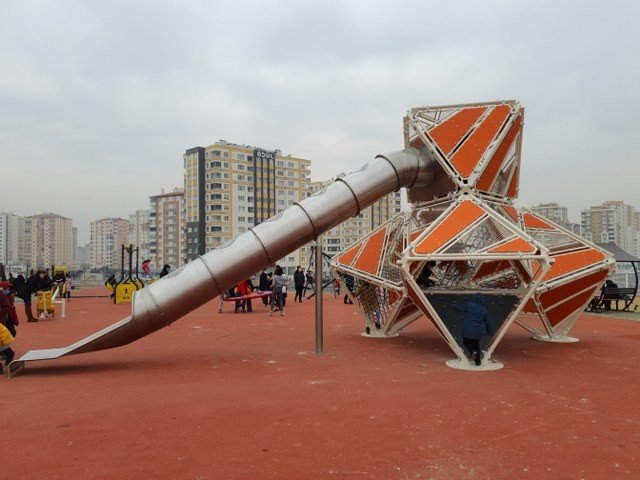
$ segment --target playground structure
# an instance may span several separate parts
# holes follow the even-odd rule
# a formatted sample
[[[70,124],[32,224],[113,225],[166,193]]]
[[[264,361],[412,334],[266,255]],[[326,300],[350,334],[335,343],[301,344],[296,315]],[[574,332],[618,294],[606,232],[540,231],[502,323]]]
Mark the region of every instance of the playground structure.
[[[507,330],[514,322],[531,332],[535,339],[552,342],[577,342],[567,333],[610,273],[614,262],[603,250],[553,223],[512,205],[518,191],[523,120],[523,110],[516,101],[413,109],[405,119],[405,145],[423,149],[447,175],[435,188],[409,191],[414,204],[411,212],[400,214],[334,258],[331,267],[365,318],[365,336],[390,337],[424,315],[458,358],[447,362],[449,366],[466,369],[495,369],[503,366],[490,357]],[[481,367],[472,366],[462,347],[460,315],[451,308],[476,292],[482,292],[496,334],[480,343],[484,353]],[[431,271],[420,284],[422,271],[427,268]]]
[[[457,368],[472,368],[459,343],[459,321],[454,320],[449,304],[472,292],[483,291],[497,332],[487,343],[481,368],[501,367],[490,358],[509,326],[516,321],[540,339],[552,341],[570,341],[568,330],[610,271],[614,261],[601,249],[524,210],[514,208],[511,201],[517,197],[524,109],[515,101],[411,109],[404,121],[405,150],[376,157],[361,169],[338,178],[331,185],[148,286],[134,293],[131,316],[67,347],[30,351],[10,364],[10,375],[29,362],[123,346],[166,326],[268,265],[315,239],[389,193],[406,187],[415,209],[390,221],[336,258],[333,268],[366,317],[368,336],[390,337],[421,316],[427,317],[458,358],[448,363]],[[432,287],[423,290],[415,282],[428,262],[435,262]]]
[[[115,304],[124,303],[131,303],[135,292],[142,289],[145,285],[143,281],[139,276],[139,247],[133,248],[133,245],[125,246],[124,243],[121,247],[121,260],[120,279],[115,281],[115,274],[107,280],[104,284],[107,289],[113,292],[110,296]],[[128,256],[128,270],[125,275],[125,252]],[[135,253],[135,271],[133,267],[133,257]]]

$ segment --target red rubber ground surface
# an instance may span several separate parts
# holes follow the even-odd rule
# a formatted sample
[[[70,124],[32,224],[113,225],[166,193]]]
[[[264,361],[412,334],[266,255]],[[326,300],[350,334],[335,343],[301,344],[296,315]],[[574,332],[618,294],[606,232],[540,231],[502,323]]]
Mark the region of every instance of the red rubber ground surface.
[[[450,369],[443,363],[453,355],[425,321],[417,321],[396,339],[370,339],[359,336],[363,324],[352,308],[328,296],[325,305],[325,355],[315,356],[313,303],[289,304],[285,316],[268,317],[260,304],[252,314],[216,313],[218,301],[212,302],[169,327],[124,348],[29,365],[19,377],[0,379],[3,442],[2,477],[13,479],[368,479],[599,479],[640,478],[640,322],[584,315],[571,333],[581,338],[578,344],[549,344],[532,341],[526,331],[514,326],[497,349],[496,358],[505,364],[503,371],[469,372]],[[19,355],[28,349],[65,346],[129,314],[129,305],[111,305],[107,299],[74,299],[68,304],[67,317],[21,324],[14,347]]]

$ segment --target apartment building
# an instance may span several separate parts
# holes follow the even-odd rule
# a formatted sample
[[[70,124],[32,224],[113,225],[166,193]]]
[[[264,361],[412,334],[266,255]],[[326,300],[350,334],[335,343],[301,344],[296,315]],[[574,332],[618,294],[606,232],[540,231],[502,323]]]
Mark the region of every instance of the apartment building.
[[[531,211],[554,222],[564,228],[578,235],[581,235],[581,225],[570,221],[568,217],[568,209],[566,206],[562,206],[554,202],[552,203],[541,203],[538,205],[530,208]]]
[[[122,258],[122,245],[129,246],[129,222],[121,218],[104,218],[90,222],[90,242],[91,246],[90,263],[93,268],[99,268],[104,267],[120,271]],[[129,268],[127,263],[124,268]]]
[[[593,206],[588,209],[581,212],[581,218],[582,234],[586,239],[597,243],[608,242],[614,243],[624,250],[630,253],[634,254],[634,240],[636,231],[634,228],[634,207],[625,204],[621,201],[608,201],[598,206]]]
[[[358,216],[351,218],[322,235],[323,251],[332,256],[344,250],[364,236],[381,225],[385,223],[397,214],[401,212],[401,192],[394,192],[382,198],[360,212]],[[320,190],[331,184],[335,180],[331,180],[314,182],[311,183],[311,189],[312,193]]]
[[[24,218],[9,212],[0,212],[0,263],[7,265],[16,265],[20,263],[23,257],[24,229]]]
[[[48,268],[52,265],[57,264],[70,265],[73,257],[72,248],[73,244],[72,219],[53,213],[45,212],[45,213],[24,217],[24,231],[22,256],[24,263],[33,268]]]
[[[160,270],[167,263],[172,270],[183,265],[186,261],[185,234],[185,191],[181,188],[176,188],[171,192],[165,193],[164,189],[159,195],[150,196],[149,223],[149,255],[152,269]]]
[[[193,147],[184,153],[186,237],[186,256],[189,261],[212,249],[220,246],[265,220],[283,211],[309,195],[311,161],[289,155],[283,155],[280,150],[269,150],[253,146],[235,144],[221,140],[207,147]],[[304,265],[308,264],[309,247],[304,248],[276,261],[291,275],[298,264]]]

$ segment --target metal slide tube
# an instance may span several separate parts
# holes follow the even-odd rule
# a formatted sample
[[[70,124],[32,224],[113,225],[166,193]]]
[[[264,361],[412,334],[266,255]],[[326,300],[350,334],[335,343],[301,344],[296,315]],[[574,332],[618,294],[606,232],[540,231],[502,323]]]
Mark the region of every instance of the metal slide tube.
[[[131,316],[68,347],[55,349],[30,351],[15,361],[18,369],[26,361],[56,358],[61,356],[112,348],[125,345],[166,326],[202,305],[249,276],[306,244],[331,228],[356,215],[363,209],[384,196],[403,187],[428,187],[434,176],[427,174],[433,170],[433,163],[425,156],[424,151],[411,148],[385,156],[378,156],[361,169],[341,177],[323,191],[313,195],[241,235],[229,244],[211,251],[134,294]]]

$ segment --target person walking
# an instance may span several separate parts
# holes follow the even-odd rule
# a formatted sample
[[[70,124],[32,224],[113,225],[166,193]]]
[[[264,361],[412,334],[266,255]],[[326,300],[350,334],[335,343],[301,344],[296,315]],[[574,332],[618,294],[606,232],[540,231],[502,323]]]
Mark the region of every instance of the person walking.
[[[280,315],[284,317],[284,293],[286,290],[287,283],[287,279],[283,272],[282,268],[280,266],[276,266],[274,273],[272,277],[272,299],[271,308],[268,314],[270,316],[272,315],[275,304],[277,303],[280,311]]]
[[[298,266],[294,274],[294,282],[295,294],[294,301],[302,302],[303,293],[305,282],[305,275],[302,267]]]
[[[469,359],[475,362],[475,366],[480,366],[482,361],[480,347],[480,340],[483,335],[493,336],[494,332],[492,323],[487,310],[484,306],[484,296],[480,293],[475,293],[471,300],[463,304],[452,304],[454,310],[465,313],[462,330],[463,344],[469,353]]]

